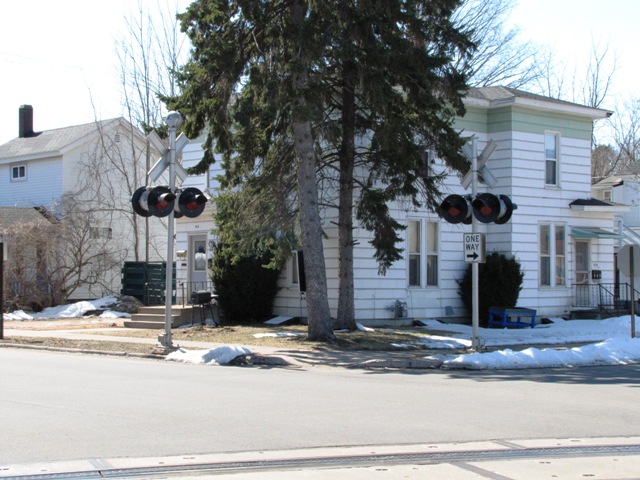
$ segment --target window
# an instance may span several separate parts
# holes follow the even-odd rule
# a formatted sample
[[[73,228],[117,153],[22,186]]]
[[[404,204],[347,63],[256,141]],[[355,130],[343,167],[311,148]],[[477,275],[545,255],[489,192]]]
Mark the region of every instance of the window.
[[[438,286],[438,225],[436,222],[426,222],[427,238],[427,248],[426,252],[427,256],[427,275],[426,280],[427,286]]]
[[[420,233],[420,221],[410,221],[408,224],[408,241],[409,277],[409,286],[421,286],[421,280],[420,267],[421,261],[421,253],[420,248],[421,244]]]
[[[194,256],[193,261],[193,272],[204,272],[206,269],[206,240],[194,240],[193,243]]]
[[[90,238],[95,239],[112,239],[112,235],[113,233],[112,228],[106,227],[90,227],[90,232],[89,230]]]
[[[545,136],[545,183],[548,185],[558,186],[558,165],[559,157],[558,153],[559,137],[557,134],[546,133]]]
[[[16,165],[11,167],[11,181],[25,181],[26,179],[26,165]]]
[[[565,285],[566,281],[566,277],[565,246],[565,230],[564,226],[556,225],[555,228],[555,278],[555,285],[558,286]]]
[[[438,285],[438,223],[418,220],[410,220],[407,225],[407,255],[408,282],[409,286],[421,287]]]
[[[564,286],[566,282],[566,254],[565,227],[561,225],[546,224],[540,226],[540,273],[540,286]],[[552,278],[552,271],[556,274]]]
[[[291,281],[292,285],[298,285],[301,292],[306,292],[306,280],[304,266],[304,261],[303,250],[298,251],[294,251],[291,260]]]

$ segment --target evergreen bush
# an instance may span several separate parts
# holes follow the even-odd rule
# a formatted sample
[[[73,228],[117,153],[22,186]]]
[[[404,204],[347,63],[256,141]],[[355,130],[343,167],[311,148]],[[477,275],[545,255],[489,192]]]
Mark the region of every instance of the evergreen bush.
[[[479,264],[479,324],[484,327],[488,322],[488,309],[493,306],[510,307],[515,307],[521,290],[524,276],[520,265],[516,259],[497,252],[493,252],[486,256],[486,262]],[[472,312],[472,269],[470,264],[463,278],[458,282],[460,287],[459,293],[468,312]]]
[[[226,323],[243,323],[257,321],[267,318],[272,314],[274,299],[278,290],[277,281],[281,270],[264,267],[272,261],[272,255],[268,253],[238,256],[230,253],[230,249],[217,245],[214,250],[212,270],[211,275],[217,297],[218,302]]]

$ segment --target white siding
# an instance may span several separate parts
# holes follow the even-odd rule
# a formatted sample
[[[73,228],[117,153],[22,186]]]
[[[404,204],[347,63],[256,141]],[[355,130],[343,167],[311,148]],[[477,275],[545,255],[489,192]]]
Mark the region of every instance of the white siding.
[[[584,137],[584,119],[569,119],[565,116],[536,112],[529,114],[518,111],[518,130],[494,131],[512,123],[499,123],[500,128],[494,128],[491,117],[483,123],[480,115],[475,114],[477,125],[486,128],[486,132],[475,132],[467,128],[464,136],[476,135],[479,153],[491,138],[499,145],[486,164],[498,181],[491,193],[508,195],[517,206],[511,220],[503,225],[479,225],[479,231],[486,234],[487,253],[495,251],[514,256],[519,261],[524,272],[524,282],[518,305],[537,309],[539,316],[560,315],[568,312],[573,302],[574,258],[574,242],[570,234],[571,226],[590,226],[613,230],[612,213],[576,212],[570,208],[571,201],[590,198],[590,141]],[[395,301],[406,302],[409,317],[447,319],[451,309],[455,318],[470,318],[470,313],[465,311],[460,297],[458,284],[468,267],[463,255],[463,233],[472,231],[470,225],[453,225],[441,220],[439,224],[438,287],[408,287],[407,259],[400,259],[381,276],[369,242],[372,236],[361,228],[355,228],[354,235],[358,242],[354,249],[355,317],[360,320],[393,318],[394,313],[391,308]],[[554,223],[565,227],[566,284],[552,288],[539,286],[539,231],[541,223]],[[323,224],[327,238],[323,239],[328,283],[328,293],[332,315],[336,315],[338,288],[338,247],[336,226],[325,216]],[[291,280],[291,261],[280,275],[280,289],[275,302],[275,313],[294,316],[306,316],[305,296]],[[554,187],[545,186],[544,133],[548,122],[551,126],[547,131],[560,133],[559,185]],[[590,243],[591,253],[590,268],[602,271],[602,282],[613,282],[613,240],[592,239]],[[393,216],[404,225],[408,218],[427,221],[440,221],[434,213],[424,210],[414,211],[402,203],[390,206]],[[449,175],[442,188],[443,194],[464,193],[457,175]],[[479,192],[490,191],[482,183]],[[195,160],[199,152],[194,147],[192,151]]]
[[[50,205],[63,194],[62,183],[63,172],[62,157],[44,159],[34,160],[0,165],[0,204],[7,206],[29,206]],[[27,177],[25,181],[11,181],[11,165],[27,165]]]

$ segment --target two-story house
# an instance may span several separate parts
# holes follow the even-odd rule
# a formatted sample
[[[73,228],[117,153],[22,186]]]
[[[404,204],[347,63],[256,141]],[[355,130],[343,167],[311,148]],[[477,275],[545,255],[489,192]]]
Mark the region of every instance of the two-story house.
[[[145,183],[145,176],[150,164],[160,155],[140,131],[123,118],[118,118],[39,132],[34,130],[32,106],[20,106],[18,137],[0,146],[0,206],[37,207],[48,212],[63,224],[74,228],[73,237],[68,237],[67,253],[74,256],[66,258],[67,266],[75,263],[82,266],[82,275],[93,275],[85,285],[75,290],[71,298],[94,298],[120,291],[120,273],[123,261],[161,261],[166,255],[166,223],[156,219],[147,226],[145,220],[133,214],[129,200],[132,191]]]
[[[464,136],[475,137],[479,152],[491,139],[498,145],[487,164],[497,182],[492,189],[480,183],[480,191],[508,195],[518,208],[506,224],[482,224],[479,230],[486,235],[487,252],[497,251],[516,257],[524,272],[524,283],[518,302],[519,306],[535,308],[540,316],[568,315],[576,304],[576,286],[614,282],[613,251],[618,239],[613,216],[626,208],[609,201],[594,200],[591,195],[591,146],[594,121],[608,117],[611,112],[502,87],[472,88],[465,99],[466,115],[456,121]],[[369,243],[370,235],[363,229],[355,229],[354,273],[356,318],[363,322],[369,319],[386,319],[398,314],[397,303],[406,306],[403,314],[415,318],[455,318],[468,316],[460,299],[458,283],[467,268],[463,250],[463,233],[472,231],[469,225],[447,223],[434,212],[409,208],[399,203],[391,206],[396,219],[408,227],[404,233],[405,258],[397,262],[381,277]],[[304,282],[299,276],[298,259],[294,256],[282,273],[274,312],[278,314],[304,317],[306,313]],[[338,283],[337,230],[329,211],[324,218],[324,243],[330,303],[334,316],[336,312]],[[197,227],[177,222],[177,248],[185,253],[186,260],[192,258],[196,242],[205,242],[209,257],[212,222],[203,216],[197,219]],[[463,188],[459,175],[450,174],[444,184],[444,193],[471,193]],[[185,165],[189,166],[201,159],[200,138],[188,152],[183,152]],[[178,265],[177,276],[184,281],[192,280],[192,261],[186,261]],[[203,188],[219,173],[216,164],[209,174],[198,179]],[[436,158],[433,168],[444,168]]]

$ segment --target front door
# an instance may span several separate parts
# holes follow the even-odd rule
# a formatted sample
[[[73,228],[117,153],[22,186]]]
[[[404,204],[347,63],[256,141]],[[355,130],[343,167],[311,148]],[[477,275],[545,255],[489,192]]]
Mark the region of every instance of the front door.
[[[589,242],[578,240],[575,243],[575,283],[579,285],[589,283]]]
[[[207,255],[206,251],[207,245],[207,240],[206,235],[196,235],[190,236],[189,247],[189,280],[191,283],[191,291],[208,290],[208,283]]]

